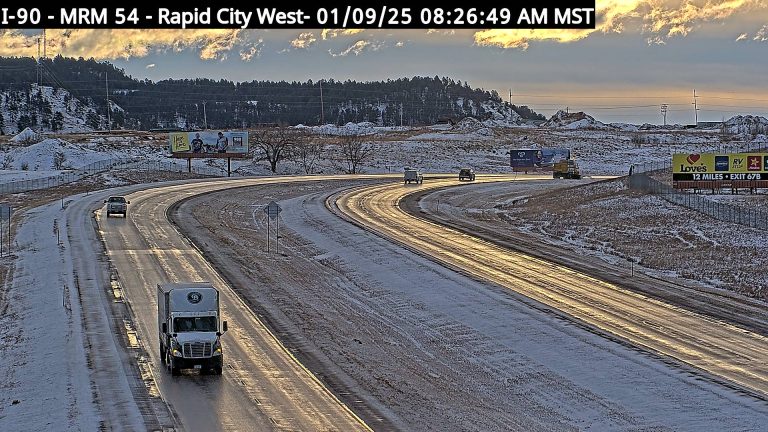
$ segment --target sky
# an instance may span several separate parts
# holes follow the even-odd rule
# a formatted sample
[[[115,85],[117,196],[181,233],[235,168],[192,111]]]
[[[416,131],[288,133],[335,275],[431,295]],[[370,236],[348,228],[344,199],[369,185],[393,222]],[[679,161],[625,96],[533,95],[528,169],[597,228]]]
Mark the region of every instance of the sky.
[[[596,0],[597,24],[595,30],[507,30],[495,29],[411,30],[320,29],[238,30],[47,30],[47,54],[109,60],[135,78],[153,80],[202,77],[240,81],[260,80],[315,81],[325,79],[371,81],[417,76],[444,76],[468,82],[470,86],[497,91],[504,99],[518,105],[527,105],[549,117],[560,109],[584,111],[604,122],[662,123],[661,104],[667,104],[666,123],[692,124],[697,117],[699,121],[719,121],[738,114],[768,115],[768,0]],[[37,39],[41,32],[0,30],[0,55],[37,55]],[[694,111],[694,88],[698,111]]]

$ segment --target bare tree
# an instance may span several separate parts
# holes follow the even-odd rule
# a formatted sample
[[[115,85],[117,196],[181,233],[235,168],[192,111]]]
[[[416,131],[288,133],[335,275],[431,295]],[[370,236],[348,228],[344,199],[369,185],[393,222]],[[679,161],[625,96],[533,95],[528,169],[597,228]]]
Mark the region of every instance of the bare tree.
[[[298,136],[294,146],[291,148],[291,159],[300,165],[306,174],[313,174],[319,160],[323,155],[325,151],[325,145],[320,141],[319,137],[306,133],[299,137]]]
[[[339,159],[345,163],[346,167],[346,173],[353,174],[359,173],[361,165],[371,160],[374,154],[374,150],[370,143],[366,142],[360,135],[347,135],[342,137],[337,147]]]
[[[60,170],[64,169],[64,165],[66,161],[66,154],[61,151],[56,151],[54,155],[53,162],[53,166],[52,166],[54,170]]]
[[[270,164],[271,171],[275,173],[277,168],[277,164],[284,159],[290,154],[292,146],[296,143],[296,138],[297,132],[285,127],[276,127],[260,130],[253,134],[253,143],[256,149],[262,153],[258,160],[267,160]]]

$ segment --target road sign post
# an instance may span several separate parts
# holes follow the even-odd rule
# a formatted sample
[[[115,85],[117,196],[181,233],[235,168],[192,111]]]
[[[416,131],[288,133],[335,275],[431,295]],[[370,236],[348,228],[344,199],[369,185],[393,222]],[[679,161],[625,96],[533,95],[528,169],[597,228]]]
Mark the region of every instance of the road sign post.
[[[276,246],[277,253],[279,253],[279,220],[278,218],[279,214],[282,210],[280,206],[274,201],[271,201],[266,207],[265,205],[264,211],[268,216],[268,228],[267,232],[268,246],[268,253],[270,250],[270,242],[269,237],[270,229],[269,225],[271,220],[277,219],[277,223]]]
[[[7,252],[10,256],[11,250],[11,217],[13,210],[11,206],[4,204],[0,204],[0,228],[7,219],[8,225],[7,233],[8,235],[8,243]],[[2,255],[2,244],[3,239],[2,235],[4,231],[0,230],[0,255]]]

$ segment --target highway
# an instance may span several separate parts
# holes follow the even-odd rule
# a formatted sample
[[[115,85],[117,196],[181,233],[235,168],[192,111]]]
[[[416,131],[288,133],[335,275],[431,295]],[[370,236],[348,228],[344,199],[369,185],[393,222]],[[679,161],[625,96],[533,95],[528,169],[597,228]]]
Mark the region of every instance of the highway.
[[[133,193],[127,196],[131,202],[127,218],[115,217],[107,218],[103,208],[97,212],[98,225],[110,259],[118,275],[119,284],[136,317],[136,332],[150,354],[150,370],[160,394],[169,405],[183,429],[213,431],[237,430],[246,431],[289,430],[315,431],[320,430],[362,431],[371,429],[302,366],[240,299],[196,249],[180,235],[166,217],[166,212],[171,205],[185,197],[227,188],[268,183],[317,180],[317,177],[289,177],[203,182],[161,187]],[[225,368],[222,376],[204,376],[193,373],[173,378],[161,365],[159,358],[156,301],[156,284],[163,281],[208,280],[221,290],[223,318],[228,320],[229,330],[223,337]],[[154,385],[150,378],[147,385]]]
[[[328,205],[350,221],[456,270],[512,290],[601,331],[642,348],[670,357],[708,373],[764,399],[768,396],[768,341],[766,337],[708,317],[682,309],[594,278],[574,270],[500,247],[452,229],[409,215],[399,208],[400,201],[408,194],[457,184],[456,178],[446,179],[427,179],[421,186],[405,186],[400,183],[360,187],[330,198]],[[508,180],[500,177],[478,177],[478,182]]]

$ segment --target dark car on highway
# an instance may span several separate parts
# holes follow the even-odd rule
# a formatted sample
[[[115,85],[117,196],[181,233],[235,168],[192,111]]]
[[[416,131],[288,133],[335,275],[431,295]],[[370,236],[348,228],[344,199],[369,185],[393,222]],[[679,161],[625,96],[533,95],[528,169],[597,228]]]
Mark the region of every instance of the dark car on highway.
[[[459,181],[467,180],[470,181],[474,181],[475,179],[475,173],[473,169],[468,168],[464,168],[460,170],[459,175]]]

